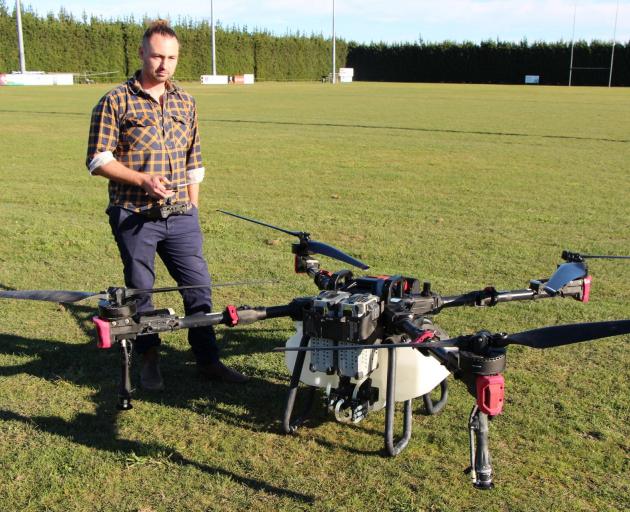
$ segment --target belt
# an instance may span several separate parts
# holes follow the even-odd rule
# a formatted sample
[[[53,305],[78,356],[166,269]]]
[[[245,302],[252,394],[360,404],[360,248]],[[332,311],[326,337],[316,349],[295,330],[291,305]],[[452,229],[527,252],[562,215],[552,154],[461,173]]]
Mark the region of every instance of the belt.
[[[153,207],[139,212],[142,216],[152,220],[165,219],[173,215],[179,215],[186,214],[192,208],[192,204],[188,203],[177,203],[175,204],[170,204]]]

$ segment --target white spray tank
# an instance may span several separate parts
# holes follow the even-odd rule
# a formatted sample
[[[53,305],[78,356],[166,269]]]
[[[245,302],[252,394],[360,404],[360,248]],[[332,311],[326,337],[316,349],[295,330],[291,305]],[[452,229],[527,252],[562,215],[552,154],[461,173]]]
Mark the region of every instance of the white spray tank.
[[[441,383],[449,374],[448,370],[434,358],[430,356],[425,356],[418,351],[411,348],[402,348],[397,350],[396,358],[395,401],[401,402],[427,394]],[[373,410],[378,410],[384,407],[387,388],[388,349],[380,349],[378,356],[378,367],[368,375],[372,380],[372,387],[379,388],[379,399],[373,406]],[[311,352],[306,352],[304,363],[299,381],[307,385],[325,388],[329,385],[335,389],[339,382],[339,378],[336,374],[330,375],[323,372],[314,372],[310,370],[311,358]],[[303,335],[302,322],[295,322],[297,332],[286,342],[286,347],[299,347]],[[285,352],[285,360],[288,370],[292,374],[298,352]],[[358,382],[355,378],[351,382]]]
[[[323,372],[314,372],[310,370],[311,360],[311,352],[306,352],[300,380],[304,384],[316,387],[326,387],[330,384],[332,388],[336,388],[339,382],[339,378],[336,374],[330,375]],[[303,327],[301,321],[295,321],[296,332],[286,343],[286,348],[295,347],[299,347],[303,336]],[[292,374],[298,352],[294,351],[287,351],[285,354],[285,361],[290,374]]]

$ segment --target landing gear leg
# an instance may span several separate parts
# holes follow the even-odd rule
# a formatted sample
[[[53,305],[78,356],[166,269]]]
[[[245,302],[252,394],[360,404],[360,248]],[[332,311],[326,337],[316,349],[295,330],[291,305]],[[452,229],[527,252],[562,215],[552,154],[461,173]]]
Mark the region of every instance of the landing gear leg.
[[[470,413],[469,424],[470,456],[471,463],[470,472],[473,484],[477,489],[488,490],[494,488],[491,460],[488,443],[488,415],[480,411],[476,404]]]
[[[432,400],[430,393],[423,395],[423,399],[425,407],[426,414],[431,415],[437,414],[443,409],[447,402],[448,398],[448,386],[447,379],[444,379],[440,384],[441,395],[439,400],[435,401]]]
[[[305,406],[301,415],[292,420],[292,415],[295,403],[301,375],[305,360],[306,352],[298,352],[296,358],[295,364],[291,378],[289,391],[283,419],[283,432],[287,434],[295,433],[298,428],[308,417],[310,413],[314,399],[316,388],[311,386],[309,388]],[[300,347],[307,347],[310,337],[305,335],[301,338]]]
[[[395,408],[395,381],[396,359],[396,350],[389,347],[388,352],[387,385],[386,410],[385,436],[385,447],[386,451],[389,456],[396,456],[406,447],[411,437],[412,431],[412,399],[408,400],[404,402],[404,423],[402,439],[395,443],[393,439]]]
[[[119,390],[118,403],[117,408],[120,410],[128,410],[132,409],[131,398],[131,385],[130,370],[131,364],[132,344],[131,340],[124,339],[120,341],[121,361],[121,381]]]

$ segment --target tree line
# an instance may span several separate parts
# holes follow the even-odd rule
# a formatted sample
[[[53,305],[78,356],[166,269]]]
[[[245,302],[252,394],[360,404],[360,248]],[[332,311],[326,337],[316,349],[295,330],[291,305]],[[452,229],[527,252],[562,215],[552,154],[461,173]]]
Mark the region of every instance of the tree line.
[[[347,65],[355,69],[355,76],[357,80],[420,82],[453,82],[522,84],[526,75],[538,75],[542,84],[567,84],[569,79],[569,69],[571,61],[571,42],[545,43],[486,41],[479,44],[446,42],[438,43],[420,43],[388,45],[384,44],[350,45]],[[572,81],[574,85],[608,85],[612,50],[612,43],[599,41],[578,41],[574,43]],[[630,44],[615,44],[612,85],[630,85]]]
[[[42,17],[28,8],[21,13],[27,70],[53,72],[96,73],[115,72],[115,75],[105,75],[109,81],[130,76],[141,64],[138,55],[138,48],[148,20],[136,20],[132,17],[121,20],[108,20],[84,15],[82,19],[77,19],[62,9],[56,14],[51,13]],[[329,73],[331,65],[332,40],[321,35],[290,34],[280,37],[263,30],[248,31],[247,28],[217,26],[215,31],[217,74],[229,75],[254,73],[258,80],[316,80]],[[180,57],[175,78],[181,80],[199,80],[199,75],[211,73],[211,28],[208,22],[180,19],[172,24],[181,42]],[[0,73],[19,69],[19,62],[15,12],[9,12],[5,0],[0,0]],[[336,60],[342,64],[346,61],[348,45],[339,39],[336,44]]]
[[[336,60],[338,67],[354,67],[355,80],[420,82],[523,83],[525,75],[538,75],[542,84],[564,84],[568,83],[571,46],[570,42],[544,43],[487,41],[479,43],[463,42],[385,44],[381,43],[361,44],[338,39],[336,43]],[[110,75],[95,75],[109,81],[116,81],[131,75],[140,66],[138,47],[147,20],[136,20],[132,17],[121,20],[106,20],[85,15],[78,20],[62,8],[58,13],[41,16],[28,7],[22,14],[27,69],[52,72],[97,73],[114,72]],[[217,73],[226,75],[254,73],[257,80],[318,80],[330,73],[332,41],[322,35],[290,34],[279,36],[264,30],[218,26],[216,31]],[[211,73],[211,28],[207,21],[196,21],[184,18],[172,23],[182,43],[177,78],[181,80],[198,80],[200,75]],[[574,69],[572,79],[574,85],[604,85],[608,83],[611,54],[611,43],[578,41],[574,48],[574,67],[600,69]],[[15,15],[15,11],[9,11],[5,0],[0,0],[0,73],[19,69]],[[630,85],[630,43],[615,45],[613,85]]]

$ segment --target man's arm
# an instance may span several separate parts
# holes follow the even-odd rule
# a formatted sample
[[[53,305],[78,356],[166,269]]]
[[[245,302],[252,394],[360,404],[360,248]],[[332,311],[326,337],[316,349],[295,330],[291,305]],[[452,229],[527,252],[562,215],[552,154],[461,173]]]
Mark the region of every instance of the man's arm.
[[[167,185],[170,185],[170,181],[163,176],[147,174],[130,169],[114,159],[94,169],[91,174],[102,176],[114,181],[130,185],[134,185],[140,187],[150,196],[156,198],[165,198],[173,195],[173,191],[166,188]]]
[[[190,201],[197,208],[199,204],[199,185],[204,178],[205,170],[202,164],[198,126],[198,120],[196,107],[193,102],[193,121],[190,145],[187,154],[187,189]]]
[[[191,203],[196,207],[198,207],[199,201],[199,185],[200,184],[196,183],[194,184],[190,184],[187,186],[189,198]]]

